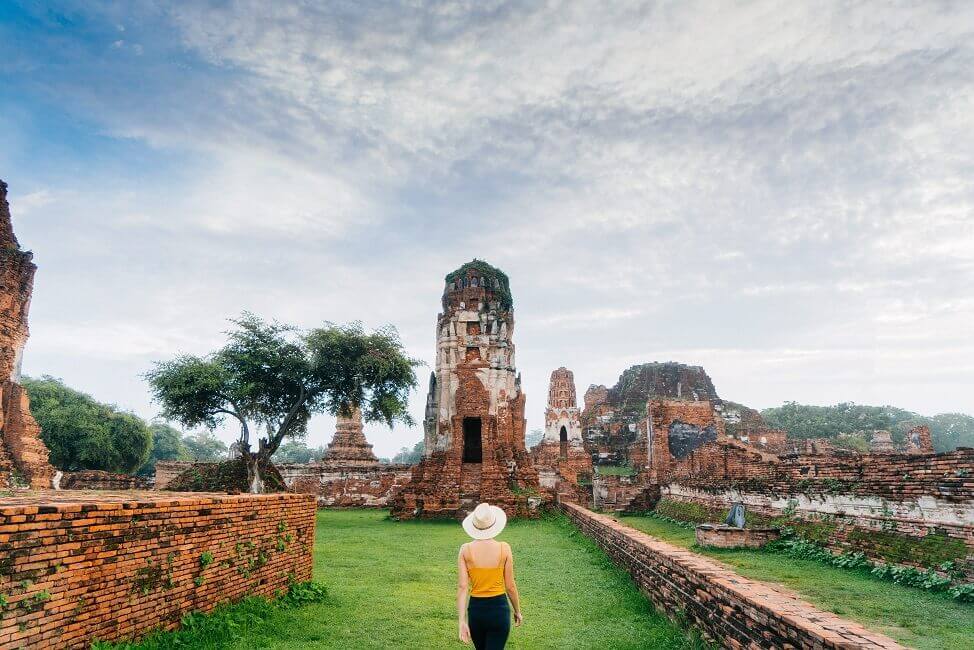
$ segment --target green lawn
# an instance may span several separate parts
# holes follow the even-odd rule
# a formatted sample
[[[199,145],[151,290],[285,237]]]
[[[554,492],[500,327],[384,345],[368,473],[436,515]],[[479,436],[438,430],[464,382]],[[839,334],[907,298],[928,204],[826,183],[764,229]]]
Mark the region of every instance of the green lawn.
[[[138,648],[383,648],[459,648],[455,610],[456,558],[459,547],[467,538],[456,522],[393,522],[383,510],[319,510],[316,537],[314,579],[327,586],[328,594],[324,602],[292,607],[268,607],[264,602],[249,600],[224,613],[203,619],[198,628],[175,634],[159,634]],[[525,624],[512,630],[509,648],[697,648],[700,643],[651,608],[626,574],[615,568],[605,555],[561,516],[532,521],[511,521],[501,537],[513,547]]]
[[[816,561],[796,559],[780,554],[755,550],[722,550],[693,548],[698,552],[712,557],[731,566],[739,573],[747,577],[784,586],[800,594],[803,598],[819,607],[860,622],[870,628],[885,634],[908,646],[925,649],[974,649],[974,607],[956,602],[947,596],[898,585],[859,572],[826,565]],[[690,547],[694,542],[694,532],[668,522],[649,517],[626,516],[619,518],[621,522],[679,546]]]

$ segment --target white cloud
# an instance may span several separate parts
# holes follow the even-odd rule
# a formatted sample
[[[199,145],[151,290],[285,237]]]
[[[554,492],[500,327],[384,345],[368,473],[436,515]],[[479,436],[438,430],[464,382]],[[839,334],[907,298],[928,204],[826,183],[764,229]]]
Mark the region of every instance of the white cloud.
[[[763,407],[783,400],[889,402],[926,411],[974,409],[974,385],[956,373],[974,363],[969,341],[974,308],[967,297],[974,280],[974,32],[974,4],[873,6],[810,2],[555,3],[271,3],[252,1],[141,5],[137,21],[115,4],[102,9],[105,20],[143,48],[142,57],[83,58],[50,80],[42,67],[29,78],[98,125],[100,134],[188,160],[185,168],[118,179],[106,167],[28,198],[10,192],[19,235],[35,249],[40,266],[32,347],[53,372],[116,389],[100,359],[125,360],[128,375],[168,349],[207,350],[226,318],[244,308],[308,325],[326,319],[397,323],[415,355],[430,356],[442,274],[474,256],[487,259],[511,274],[518,314],[518,357],[529,398],[529,419],[539,422],[551,367],[573,366],[579,384],[611,382],[627,364],[669,359],[704,364],[721,394]],[[420,434],[401,430],[378,445],[387,454]]]

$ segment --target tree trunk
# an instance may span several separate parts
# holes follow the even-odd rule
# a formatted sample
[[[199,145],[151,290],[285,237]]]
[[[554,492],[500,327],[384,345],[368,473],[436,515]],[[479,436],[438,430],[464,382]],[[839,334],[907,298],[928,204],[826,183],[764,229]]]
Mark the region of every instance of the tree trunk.
[[[265,487],[263,479],[260,474],[260,465],[261,457],[260,453],[252,453],[248,450],[243,452],[243,458],[246,464],[247,470],[248,492],[254,494],[261,494],[265,492]]]

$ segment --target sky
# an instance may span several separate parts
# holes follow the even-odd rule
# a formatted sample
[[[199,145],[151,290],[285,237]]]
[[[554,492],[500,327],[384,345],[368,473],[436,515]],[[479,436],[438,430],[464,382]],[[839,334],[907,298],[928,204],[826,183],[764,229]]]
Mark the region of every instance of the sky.
[[[891,404],[926,414],[974,411],[974,2],[738,2],[261,2],[0,2],[0,178],[7,181],[15,231],[38,265],[23,371],[48,376],[151,419],[157,412],[142,376],[156,361],[217,349],[230,319],[245,310],[303,327],[358,320],[371,328],[394,324],[410,354],[432,366],[437,312],[445,274],[476,256],[508,273],[515,302],[517,361],[527,396],[528,429],[541,428],[550,371],[563,365],[574,371],[580,399],[588,384],[613,384],[624,369],[637,363],[670,360],[705,366],[721,397],[761,408],[797,402]],[[422,429],[368,424],[365,432],[384,457],[422,438]],[[310,425],[309,445],[326,444],[334,419],[318,415]],[[410,406],[421,421],[428,365]]]

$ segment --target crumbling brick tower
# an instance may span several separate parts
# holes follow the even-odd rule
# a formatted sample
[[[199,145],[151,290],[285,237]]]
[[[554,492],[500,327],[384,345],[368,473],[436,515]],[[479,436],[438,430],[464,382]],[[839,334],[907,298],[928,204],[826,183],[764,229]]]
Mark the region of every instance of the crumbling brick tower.
[[[19,383],[21,357],[28,335],[27,317],[36,267],[32,262],[32,253],[21,250],[13,231],[7,196],[7,185],[0,180],[0,488],[22,482],[34,488],[49,488],[54,471],[48,461],[48,451],[40,437],[40,429],[30,412],[28,395]]]
[[[548,403],[545,413],[546,427],[544,437],[532,450],[532,456],[536,466],[555,470],[563,478],[573,483],[581,479],[591,479],[592,463],[591,455],[584,449],[580,413],[576,399],[576,392],[573,373],[563,366],[552,372],[549,387]]]
[[[379,464],[373,450],[373,446],[367,442],[363,430],[363,423],[360,409],[356,407],[349,417],[340,415],[337,417],[336,428],[332,441],[328,446],[321,463],[328,466],[345,467],[371,467]]]
[[[442,299],[443,312],[438,316],[436,370],[431,376],[426,410],[424,459],[414,468],[411,480],[393,502],[392,515],[399,518],[462,517],[481,500],[499,505],[511,516],[528,514],[528,494],[537,493],[539,479],[524,445],[525,421],[524,417],[525,397],[515,365],[513,302],[506,274],[485,262],[473,260],[448,275]]]

